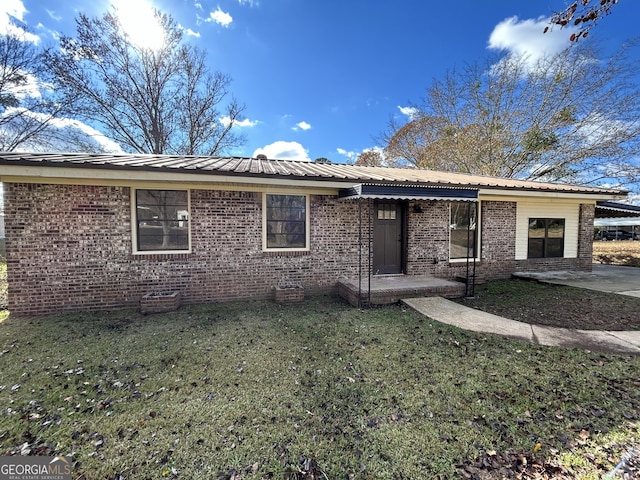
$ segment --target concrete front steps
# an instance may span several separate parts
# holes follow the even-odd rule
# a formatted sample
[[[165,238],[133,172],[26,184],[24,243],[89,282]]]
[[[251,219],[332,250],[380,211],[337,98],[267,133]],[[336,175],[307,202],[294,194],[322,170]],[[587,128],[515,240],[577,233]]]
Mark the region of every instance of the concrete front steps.
[[[371,286],[367,277],[362,280],[343,278],[338,281],[338,292],[340,296],[354,306],[373,305],[383,305],[396,303],[403,299],[409,298],[428,297],[438,296],[448,298],[455,298],[465,296],[466,285],[464,283],[423,275],[384,275],[380,276],[371,276]]]

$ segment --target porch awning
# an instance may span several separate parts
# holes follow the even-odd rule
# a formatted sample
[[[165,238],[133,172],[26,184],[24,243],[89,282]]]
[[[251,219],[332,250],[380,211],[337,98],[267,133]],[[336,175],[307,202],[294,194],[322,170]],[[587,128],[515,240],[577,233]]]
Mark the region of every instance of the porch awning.
[[[404,200],[442,200],[465,201],[478,201],[478,189],[434,186],[404,185],[390,184],[358,184],[351,187],[339,190],[339,198],[344,200],[357,199],[381,199]]]
[[[595,218],[618,218],[623,217],[627,218],[636,217],[640,217],[640,206],[624,204],[610,201],[604,201],[600,202],[597,202],[595,209]]]

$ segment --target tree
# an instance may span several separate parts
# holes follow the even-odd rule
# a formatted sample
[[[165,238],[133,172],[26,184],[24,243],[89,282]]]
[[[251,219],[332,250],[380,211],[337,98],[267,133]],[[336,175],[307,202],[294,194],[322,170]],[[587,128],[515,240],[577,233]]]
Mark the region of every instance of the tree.
[[[46,74],[42,60],[42,51],[26,34],[10,33],[0,36],[0,151],[11,151],[38,143],[44,146],[49,145],[56,140],[56,131],[51,125],[63,109],[64,103],[54,101],[52,92],[44,79]]]
[[[534,62],[523,56],[507,56],[498,61],[471,65],[460,71],[450,71],[443,80],[435,80],[427,90],[426,95],[415,107],[416,115],[407,125],[391,124],[381,138],[386,144],[386,154],[406,163],[425,168],[515,178],[586,183],[607,179],[617,179],[626,183],[634,181],[638,170],[634,162],[640,152],[640,91],[636,81],[638,66],[630,54],[631,46],[627,46],[605,61],[599,61],[595,51],[582,43],[559,54],[548,56]]]
[[[75,117],[96,127],[126,150],[139,153],[199,155],[217,155],[232,147],[241,145],[245,140],[233,132],[232,128],[244,109],[228,92],[232,78],[220,72],[211,73],[206,66],[206,57],[203,51],[182,42],[184,35],[170,15],[155,11],[155,17],[164,32],[164,43],[156,49],[137,45],[123,29],[115,8],[99,18],[92,18],[80,13],[76,20],[76,38],[62,36],[61,50],[47,53],[46,64],[55,76],[56,89],[63,97],[74,101]]]
[[[373,167],[387,166],[385,159],[379,149],[367,149],[359,154],[355,162],[355,165],[360,166],[375,166]]]
[[[599,19],[611,13],[611,9],[619,0],[578,0],[561,11],[555,13],[550,20],[550,24],[560,26],[561,28],[571,24],[578,27],[578,32],[574,33],[570,36],[570,40],[574,42],[587,37],[591,27],[595,25]],[[548,33],[550,26],[544,28],[544,33]]]

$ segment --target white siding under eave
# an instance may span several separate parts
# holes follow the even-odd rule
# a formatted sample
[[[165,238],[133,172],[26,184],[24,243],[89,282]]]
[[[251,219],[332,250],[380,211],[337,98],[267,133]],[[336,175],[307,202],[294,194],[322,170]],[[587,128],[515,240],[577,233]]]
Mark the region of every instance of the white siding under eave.
[[[528,224],[530,218],[565,218],[564,258],[576,258],[578,251],[579,218],[580,202],[576,201],[567,201],[560,199],[519,199],[517,203],[516,238],[516,260],[523,260],[527,259],[528,246]]]

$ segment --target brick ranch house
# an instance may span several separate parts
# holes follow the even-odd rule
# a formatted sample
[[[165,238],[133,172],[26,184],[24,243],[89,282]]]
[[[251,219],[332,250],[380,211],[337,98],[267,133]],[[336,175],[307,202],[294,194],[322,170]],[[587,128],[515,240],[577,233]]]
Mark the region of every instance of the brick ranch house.
[[[339,281],[358,282],[360,292],[378,278],[468,278],[470,261],[478,279],[506,278],[514,271],[591,270],[595,202],[624,198],[624,191],[448,173],[416,169],[371,167],[252,158],[195,157],[143,155],[0,153],[0,179],[4,184],[6,243],[10,311],[15,315],[36,315],[59,311],[108,309],[139,306],[142,297],[153,292],[179,292],[182,304],[271,298],[276,286],[301,286],[308,293],[337,293]]]

